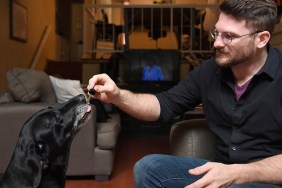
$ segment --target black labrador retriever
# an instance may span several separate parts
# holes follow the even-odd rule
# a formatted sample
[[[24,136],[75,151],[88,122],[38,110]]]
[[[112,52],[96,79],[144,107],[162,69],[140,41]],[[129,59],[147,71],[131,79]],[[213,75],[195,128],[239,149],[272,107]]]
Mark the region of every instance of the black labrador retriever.
[[[0,188],[63,188],[65,185],[66,172],[71,143],[75,135],[79,130],[87,121],[90,117],[91,108],[84,95],[78,95],[67,102],[59,106],[46,108],[34,114],[30,119],[26,121],[21,131],[11,160],[0,184]]]

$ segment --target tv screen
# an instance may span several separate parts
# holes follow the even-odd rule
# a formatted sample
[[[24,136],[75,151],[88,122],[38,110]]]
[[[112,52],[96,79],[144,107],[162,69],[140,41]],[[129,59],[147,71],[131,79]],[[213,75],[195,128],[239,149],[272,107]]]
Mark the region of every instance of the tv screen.
[[[180,54],[178,50],[165,50],[161,49],[159,50],[128,50],[124,52],[124,78],[125,82],[129,83],[146,82],[179,82],[179,70]]]

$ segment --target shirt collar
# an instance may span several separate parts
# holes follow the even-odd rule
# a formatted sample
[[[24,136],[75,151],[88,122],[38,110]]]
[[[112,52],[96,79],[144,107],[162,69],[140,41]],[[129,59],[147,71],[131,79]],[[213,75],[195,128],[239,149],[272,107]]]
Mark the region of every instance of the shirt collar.
[[[280,64],[281,60],[281,51],[279,54],[279,50],[268,45],[267,48],[268,54],[268,58],[267,56],[266,62],[262,68],[257,74],[258,75],[265,73],[266,74],[273,79],[274,79],[276,74],[279,69]]]

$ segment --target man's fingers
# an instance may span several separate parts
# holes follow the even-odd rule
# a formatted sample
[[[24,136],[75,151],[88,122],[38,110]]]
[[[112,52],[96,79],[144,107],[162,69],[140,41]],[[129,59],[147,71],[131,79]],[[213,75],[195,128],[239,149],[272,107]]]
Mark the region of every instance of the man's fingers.
[[[94,75],[89,81],[89,83],[87,87],[88,91],[90,97],[98,99],[103,101],[111,103],[114,98],[119,95],[119,90],[112,79],[106,74],[97,74],[99,75]],[[94,89],[95,91],[95,93],[90,91]]]
[[[96,90],[95,86],[96,87],[98,85],[105,85],[105,84],[109,78],[106,74],[97,74],[99,75],[94,75],[90,80],[89,78],[89,82],[87,88],[88,90],[92,89],[92,88]]]
[[[211,167],[210,163],[207,163],[203,165],[195,168],[194,169],[190,169],[189,172],[191,175],[199,175],[203,174],[207,172],[211,169]]]
[[[97,77],[94,75],[90,80],[89,78],[89,82],[87,88],[89,90],[93,89],[95,84],[96,84],[97,80]]]
[[[96,92],[97,93],[101,93],[106,92],[106,86],[104,85],[95,85],[94,88]]]
[[[202,175],[206,173],[210,170],[211,170],[212,166],[213,166],[212,163],[209,162],[201,166],[197,167],[193,169],[190,169],[189,172],[190,174],[195,176]],[[206,176],[206,175],[204,176],[198,180],[191,184],[185,187],[186,188],[190,188],[207,187],[209,184],[210,186],[211,181]]]

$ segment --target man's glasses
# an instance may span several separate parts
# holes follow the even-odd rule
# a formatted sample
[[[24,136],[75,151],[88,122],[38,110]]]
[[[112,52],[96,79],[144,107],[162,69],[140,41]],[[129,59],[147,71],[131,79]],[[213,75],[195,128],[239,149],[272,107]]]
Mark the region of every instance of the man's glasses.
[[[223,41],[225,44],[229,44],[231,43],[233,39],[238,38],[240,38],[246,36],[250,36],[258,33],[262,31],[257,31],[255,32],[239,36],[233,36],[228,32],[223,32],[221,33],[221,37]],[[210,34],[213,39],[216,40],[220,33],[214,28],[210,30]]]

